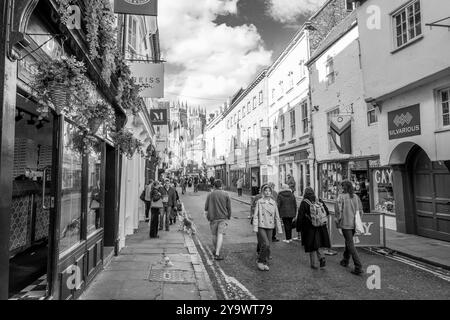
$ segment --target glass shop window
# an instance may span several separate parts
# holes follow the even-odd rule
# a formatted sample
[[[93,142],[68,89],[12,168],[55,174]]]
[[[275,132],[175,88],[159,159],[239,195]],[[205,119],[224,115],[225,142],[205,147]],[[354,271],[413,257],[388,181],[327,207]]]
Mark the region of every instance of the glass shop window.
[[[89,236],[97,230],[101,228],[101,208],[103,207],[102,198],[102,186],[101,182],[102,162],[103,155],[101,142],[99,140],[98,142],[91,151],[89,155],[88,168],[88,187],[87,208],[88,212],[87,217],[87,235]]]
[[[81,238],[81,228],[82,224],[81,217],[82,193],[82,134],[77,127],[65,121],[63,131],[63,146],[62,177],[61,204],[60,239],[60,251],[62,256],[69,250],[80,242]]]
[[[389,215],[395,215],[395,203],[393,187],[393,168],[377,168],[372,170],[372,177],[374,205],[374,211],[382,213]]]
[[[348,178],[348,163],[324,163],[321,167],[321,198],[329,200],[336,200],[339,192],[340,192],[340,185],[342,181]]]

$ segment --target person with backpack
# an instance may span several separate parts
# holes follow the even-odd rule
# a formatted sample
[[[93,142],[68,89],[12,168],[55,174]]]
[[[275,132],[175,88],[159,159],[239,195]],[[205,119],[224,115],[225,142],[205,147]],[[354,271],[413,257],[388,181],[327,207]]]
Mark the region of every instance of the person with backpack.
[[[354,263],[354,270],[351,272],[356,275],[361,275],[363,272],[361,262],[355,247],[353,238],[356,232],[356,225],[355,220],[357,214],[363,215],[363,206],[361,200],[354,192],[353,184],[350,181],[346,180],[342,182],[342,193],[339,194],[335,208],[335,219],[336,227],[341,230],[345,240],[345,249],[343,259],[340,263],[343,267],[348,267],[351,256]]]
[[[310,254],[310,264],[312,269],[318,269],[315,259],[316,255],[318,257],[320,269],[326,267],[326,261],[325,257],[320,250],[322,248],[330,248],[331,244],[327,226],[327,224],[329,213],[328,208],[322,200],[316,198],[315,192],[311,187],[307,187],[304,192],[304,198],[300,205],[296,218],[297,230],[300,230],[301,234],[302,242],[305,252]]]
[[[160,181],[155,181],[152,188],[150,196],[151,200],[151,209],[150,232],[150,238],[159,238],[158,233],[159,221],[159,217],[163,210],[164,205],[163,204],[162,199],[161,186],[159,182]]]

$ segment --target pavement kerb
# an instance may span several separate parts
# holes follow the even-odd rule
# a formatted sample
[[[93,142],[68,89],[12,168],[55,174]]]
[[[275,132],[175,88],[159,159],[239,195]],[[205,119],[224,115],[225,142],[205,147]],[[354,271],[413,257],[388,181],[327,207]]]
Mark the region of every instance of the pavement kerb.
[[[231,199],[245,204],[251,205],[252,204],[248,201],[233,197],[232,195],[231,198]]]
[[[217,296],[209,276],[203,264],[195,244],[191,236],[185,234],[184,236],[185,244],[189,251],[196,279],[196,284],[199,291],[201,300],[217,300]]]

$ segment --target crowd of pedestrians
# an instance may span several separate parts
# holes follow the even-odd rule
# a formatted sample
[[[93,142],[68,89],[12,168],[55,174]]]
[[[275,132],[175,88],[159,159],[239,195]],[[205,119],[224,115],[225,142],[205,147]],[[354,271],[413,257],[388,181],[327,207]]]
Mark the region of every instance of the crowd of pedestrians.
[[[257,268],[262,271],[270,271],[269,262],[271,258],[271,242],[279,241],[275,235],[285,235],[283,242],[288,244],[296,240],[300,240],[305,253],[309,253],[311,269],[326,268],[326,260],[323,250],[331,248],[331,243],[328,230],[330,212],[324,201],[316,196],[315,192],[310,186],[305,189],[299,207],[297,203],[297,199],[294,194],[295,182],[290,175],[286,183],[282,185],[279,194],[275,191],[273,182],[262,186],[259,193],[254,196],[251,205],[250,223],[256,235],[257,245]],[[164,230],[169,231],[171,225],[176,223],[177,212],[180,202],[175,183],[166,178],[162,183],[158,181],[149,181],[141,195],[141,199],[145,202],[145,211],[146,221],[150,223],[150,238],[158,238],[158,231]],[[341,182],[342,191],[339,195],[334,210],[334,223],[345,239],[345,250],[340,264],[344,267],[348,267],[352,258],[354,266],[352,273],[358,275],[363,274],[362,265],[353,240],[356,230],[356,217],[363,214],[363,206],[360,198],[355,193],[353,184],[348,180]],[[213,188],[206,198],[204,211],[205,217],[209,222],[213,240],[214,259],[223,260],[221,253],[224,239],[232,213],[230,196],[223,189],[223,184],[221,180],[208,179]],[[198,192],[195,178],[191,180],[182,178],[180,184],[183,195],[186,191],[186,187],[194,183],[194,192]],[[237,181],[239,196],[242,192],[242,181]],[[299,236],[293,238],[293,232],[297,232]]]

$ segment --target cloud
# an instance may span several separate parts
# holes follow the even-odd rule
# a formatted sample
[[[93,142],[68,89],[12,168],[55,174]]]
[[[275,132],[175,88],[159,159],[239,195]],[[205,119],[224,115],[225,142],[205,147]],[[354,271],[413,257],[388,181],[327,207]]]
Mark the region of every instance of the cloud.
[[[273,19],[282,23],[291,23],[295,22],[300,15],[309,14],[313,11],[317,10],[326,0],[267,0],[268,13]]]
[[[240,88],[247,85],[260,69],[271,64],[272,52],[265,49],[263,41],[255,26],[247,24],[233,27],[222,24],[218,25],[214,22],[219,15],[237,15],[237,0],[165,0],[159,2],[159,14],[158,21],[160,33],[160,40],[163,57],[167,61],[166,86],[167,97],[187,101],[193,104],[199,104],[203,106],[218,106],[222,104]],[[195,97],[210,99],[217,99],[217,101],[188,98]],[[173,94],[181,96],[175,98]]]

